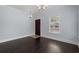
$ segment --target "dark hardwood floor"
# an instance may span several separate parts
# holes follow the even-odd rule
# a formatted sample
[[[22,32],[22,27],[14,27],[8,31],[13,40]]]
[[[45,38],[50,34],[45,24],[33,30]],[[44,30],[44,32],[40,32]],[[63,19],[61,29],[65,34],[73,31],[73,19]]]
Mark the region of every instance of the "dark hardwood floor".
[[[55,53],[73,53],[78,52],[77,48],[78,50],[78,46],[71,44],[63,42],[50,39],[45,38],[41,38],[40,42],[41,48],[40,47],[41,52],[46,52],[50,53],[48,52],[52,53],[50,52]]]
[[[0,53],[74,53],[78,52],[78,46],[71,44],[59,41],[54,40],[41,37],[37,38],[37,39],[30,37],[27,37],[19,39],[6,42],[2,43],[0,43]]]

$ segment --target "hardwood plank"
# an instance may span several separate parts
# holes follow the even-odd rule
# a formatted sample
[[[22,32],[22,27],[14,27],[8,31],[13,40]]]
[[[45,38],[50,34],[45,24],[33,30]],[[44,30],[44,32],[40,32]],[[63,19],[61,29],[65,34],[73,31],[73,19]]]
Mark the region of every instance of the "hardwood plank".
[[[26,38],[23,38],[15,40],[9,41],[2,43],[0,43],[0,53],[77,53],[79,49],[78,46],[71,44],[59,41],[55,40],[42,37],[36,38],[28,37],[24,37]]]

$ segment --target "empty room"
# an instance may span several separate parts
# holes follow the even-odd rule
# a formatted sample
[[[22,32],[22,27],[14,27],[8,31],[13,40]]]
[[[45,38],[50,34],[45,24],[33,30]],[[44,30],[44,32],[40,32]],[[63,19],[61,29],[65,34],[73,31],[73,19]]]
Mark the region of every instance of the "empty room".
[[[78,53],[79,51],[79,23],[78,25],[79,19],[79,5],[0,5],[0,53]]]

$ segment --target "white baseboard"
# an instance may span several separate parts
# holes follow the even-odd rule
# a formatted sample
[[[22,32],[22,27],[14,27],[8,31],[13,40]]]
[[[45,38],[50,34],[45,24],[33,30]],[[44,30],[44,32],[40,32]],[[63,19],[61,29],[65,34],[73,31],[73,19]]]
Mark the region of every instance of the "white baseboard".
[[[79,44],[78,47],[79,49]]]
[[[19,39],[25,37],[32,36],[34,34],[29,34],[31,35],[25,35],[16,37],[5,39],[1,39],[0,42],[1,43],[13,40]]]
[[[19,39],[25,37],[32,36],[34,34],[28,34],[30,35],[25,35],[16,37],[5,39],[1,39],[0,42],[1,43],[13,40]],[[79,48],[79,44],[75,43],[62,40],[60,40],[59,38],[49,37],[50,36],[41,35],[41,37],[43,37],[51,39],[58,40],[59,39],[59,40],[60,41],[72,44],[78,45]]]
[[[78,35],[78,39],[79,41],[79,36]],[[79,42],[78,43],[78,48],[79,46]]]
[[[43,37],[56,40],[64,42],[76,45],[78,45],[77,42],[73,43],[75,42],[65,41],[58,38],[51,37],[43,35],[40,36]],[[58,40],[58,39],[59,39],[60,40]]]

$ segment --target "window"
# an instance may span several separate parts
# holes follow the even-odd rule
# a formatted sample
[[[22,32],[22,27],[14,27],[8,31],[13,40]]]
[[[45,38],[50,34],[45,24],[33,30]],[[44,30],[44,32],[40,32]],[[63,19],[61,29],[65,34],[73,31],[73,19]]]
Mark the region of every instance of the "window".
[[[54,33],[60,33],[60,16],[52,16],[49,20],[49,32]]]

